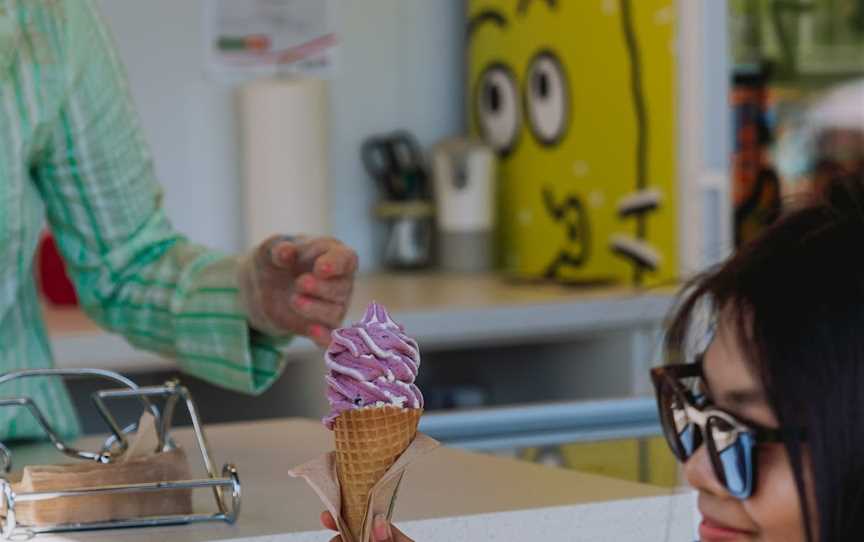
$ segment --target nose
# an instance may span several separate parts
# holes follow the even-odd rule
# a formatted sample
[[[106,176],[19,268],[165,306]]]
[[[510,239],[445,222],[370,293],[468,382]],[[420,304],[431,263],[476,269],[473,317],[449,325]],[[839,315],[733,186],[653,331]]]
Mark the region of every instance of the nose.
[[[707,446],[703,444],[696,451],[684,464],[683,468],[685,476],[690,486],[697,490],[721,497],[729,496],[728,492],[718,479],[715,473],[708,454]]]

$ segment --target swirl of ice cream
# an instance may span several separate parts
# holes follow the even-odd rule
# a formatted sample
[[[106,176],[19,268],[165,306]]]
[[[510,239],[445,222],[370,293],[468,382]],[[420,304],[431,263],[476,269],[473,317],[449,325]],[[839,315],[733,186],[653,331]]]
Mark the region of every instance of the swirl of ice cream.
[[[331,430],[336,418],[343,412],[364,407],[392,405],[407,408],[423,408],[423,397],[415,382],[420,363],[419,349],[416,341],[404,333],[404,328],[392,320],[384,307],[374,302],[368,306],[364,318],[354,325],[336,330],[332,333],[330,346],[325,355],[326,366],[329,370],[326,380],[328,385],[327,398],[331,407],[330,413],[322,422]]]

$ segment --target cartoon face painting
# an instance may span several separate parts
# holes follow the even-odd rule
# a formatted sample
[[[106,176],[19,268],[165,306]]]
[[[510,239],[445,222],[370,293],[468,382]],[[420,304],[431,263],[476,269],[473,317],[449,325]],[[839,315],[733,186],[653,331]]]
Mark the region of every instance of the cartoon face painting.
[[[677,227],[675,161],[675,0],[469,0],[468,14],[469,82],[468,96],[472,131],[496,150],[501,160],[500,211],[500,237],[505,268],[515,276],[573,282],[624,282],[656,284],[677,277]]]

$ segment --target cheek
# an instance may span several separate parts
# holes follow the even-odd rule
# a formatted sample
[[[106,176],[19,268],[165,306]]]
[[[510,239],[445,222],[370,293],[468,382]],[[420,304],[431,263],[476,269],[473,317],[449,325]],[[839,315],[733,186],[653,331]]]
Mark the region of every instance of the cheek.
[[[742,503],[746,512],[759,528],[761,542],[806,542],[802,512],[793,473],[784,448],[780,445],[762,446],[758,452],[757,479],[756,491],[753,496]]]

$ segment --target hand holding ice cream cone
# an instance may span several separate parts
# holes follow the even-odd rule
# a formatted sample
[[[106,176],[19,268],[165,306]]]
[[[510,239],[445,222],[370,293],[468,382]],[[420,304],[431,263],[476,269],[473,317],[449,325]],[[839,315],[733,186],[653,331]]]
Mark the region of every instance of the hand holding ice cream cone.
[[[373,526],[372,533],[372,542],[415,542],[397,528],[391,525],[389,521],[383,516],[376,516]],[[337,525],[335,520],[329,512],[323,512],[321,516],[321,522],[324,527],[331,530],[338,530]],[[341,536],[336,536],[329,542],[344,542]]]

